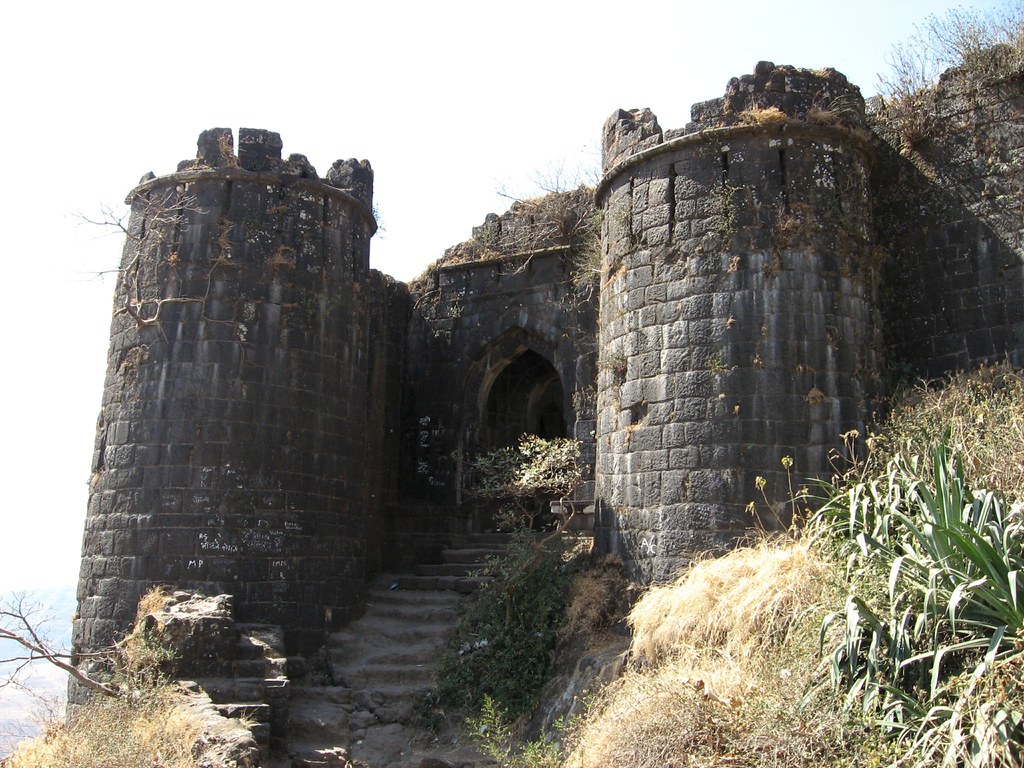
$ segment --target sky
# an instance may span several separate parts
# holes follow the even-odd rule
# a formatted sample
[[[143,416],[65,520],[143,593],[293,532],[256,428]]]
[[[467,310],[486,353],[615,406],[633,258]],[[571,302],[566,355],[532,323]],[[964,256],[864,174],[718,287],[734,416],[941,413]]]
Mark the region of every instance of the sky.
[[[101,398],[115,270],[122,246],[118,236],[81,220],[98,217],[103,206],[118,206],[143,173],[167,174],[193,155],[200,131],[218,126],[264,128],[281,133],[285,153],[304,153],[322,175],[338,158],[367,158],[375,170],[375,201],[383,227],[371,244],[372,266],[405,281],[417,275],[448,246],[467,239],[488,212],[503,212],[511,195],[535,195],[538,178],[595,178],[602,122],[617,108],[651,107],[665,129],[685,126],[692,103],[722,95],[729,78],[751,72],[759,59],[809,68],[835,67],[872,96],[893,43],[907,39],[929,14],[943,14],[958,3],[929,0],[750,2],[520,0],[514,3],[293,0],[287,3],[177,0],[173,3],[36,1],[10,4],[0,34],[3,105],[0,136],[8,170],[0,191],[4,253],[0,330],[5,434],[0,442],[0,465],[6,477],[0,510],[0,593],[73,584],[76,580],[95,424]],[[1003,5],[995,0],[968,4],[981,10]]]

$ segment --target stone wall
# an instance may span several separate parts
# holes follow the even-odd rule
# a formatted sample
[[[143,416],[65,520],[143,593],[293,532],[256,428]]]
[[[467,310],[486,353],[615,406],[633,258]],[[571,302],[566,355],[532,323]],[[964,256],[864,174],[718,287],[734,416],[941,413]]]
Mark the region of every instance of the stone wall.
[[[408,483],[410,494],[444,503],[464,501],[463,489],[471,482],[463,463],[467,455],[515,442],[523,431],[555,430],[546,436],[574,436],[582,439],[584,460],[592,466],[594,448],[592,411],[595,391],[596,285],[587,270],[584,248],[596,246],[597,238],[589,189],[517,204],[503,217],[491,216],[474,233],[474,239],[455,247],[413,287],[417,305],[410,333],[409,375],[406,384]],[[535,397],[558,399],[551,405],[552,423],[541,426],[527,404],[515,405],[517,385],[525,392],[532,387]],[[507,407],[499,401],[503,388],[507,391]],[[543,377],[548,374],[558,377],[547,386]],[[592,496],[591,484],[581,492]]]
[[[597,195],[604,212],[605,275],[601,293],[597,466],[600,545],[621,554],[634,574],[646,580],[667,578],[695,552],[721,550],[756,525],[771,529],[788,523],[784,500],[788,483],[781,459],[791,457],[794,476],[827,473],[830,449],[841,445],[841,433],[862,426],[879,363],[880,337],[875,315],[876,269],[870,218],[869,167],[871,160],[859,91],[836,72],[813,73],[761,62],[753,75],[732,81],[724,98],[694,106],[692,123],[683,131],[663,132],[648,110],[615,113],[605,127],[605,175]],[[765,478],[767,502],[750,511],[747,504],[762,501],[758,477]]]
[[[1017,367],[1024,363],[1024,78],[981,79],[964,70],[950,70],[934,90],[921,96],[921,109],[910,113],[896,105],[880,105],[873,117],[877,134],[883,139],[874,176],[875,212],[879,240],[890,256],[885,273],[883,300],[891,362],[895,374],[936,376],[954,370],[1006,358]]]
[[[372,172],[366,162],[337,161],[322,181],[302,155],[280,159],[281,139],[268,131],[241,130],[236,158],[230,130],[216,129],[201,134],[198,155],[169,177],[146,177],[129,197],[132,213],[115,298],[106,384],[98,428],[79,588],[80,606],[74,641],[77,649],[105,647],[131,623],[140,593],[156,582],[235,596],[239,620],[283,624],[293,650],[312,650],[321,641],[323,627],[336,626],[361,610],[365,573],[368,426],[381,427],[381,418],[368,419],[368,377],[379,375],[379,354],[368,347],[368,305],[359,288],[368,278],[368,245],[376,224],[371,214]]]

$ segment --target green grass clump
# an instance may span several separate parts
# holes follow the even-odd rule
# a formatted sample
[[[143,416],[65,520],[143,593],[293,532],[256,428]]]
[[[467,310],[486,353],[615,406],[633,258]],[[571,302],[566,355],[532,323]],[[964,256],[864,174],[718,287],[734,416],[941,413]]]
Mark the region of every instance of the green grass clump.
[[[884,473],[875,473],[845,489],[837,489],[818,513],[817,522],[845,544],[851,578],[845,605],[823,622],[822,638],[829,651],[832,684],[845,694],[847,709],[858,708],[901,744],[900,766],[1018,766],[1024,745],[1024,683],[1020,677],[1024,656],[1024,516],[999,493],[971,488],[962,459],[941,440],[928,458],[920,456],[909,441],[887,463]],[[838,637],[830,642],[828,629],[839,627]]]

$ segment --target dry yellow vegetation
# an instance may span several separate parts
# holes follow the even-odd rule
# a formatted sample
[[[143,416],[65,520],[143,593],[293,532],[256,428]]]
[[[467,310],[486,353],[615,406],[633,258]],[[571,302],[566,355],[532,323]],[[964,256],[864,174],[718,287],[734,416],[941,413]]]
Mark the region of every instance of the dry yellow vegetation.
[[[43,736],[21,742],[4,768],[53,768],[57,766],[72,766],[80,768],[194,768],[197,764],[197,757],[193,750],[198,743],[202,730],[202,721],[169,685],[141,692],[136,696],[96,699],[77,716],[70,717],[67,723],[52,725]]]
[[[573,747],[565,765],[579,768],[626,764],[632,768],[665,768],[669,766],[812,766],[845,764],[843,719],[829,701],[807,708],[800,706],[816,667],[817,632],[822,616],[834,599],[835,580],[829,560],[817,556],[810,542],[781,539],[767,540],[694,565],[672,584],[650,589],[629,614],[633,634],[631,670],[600,694],[572,737]]]

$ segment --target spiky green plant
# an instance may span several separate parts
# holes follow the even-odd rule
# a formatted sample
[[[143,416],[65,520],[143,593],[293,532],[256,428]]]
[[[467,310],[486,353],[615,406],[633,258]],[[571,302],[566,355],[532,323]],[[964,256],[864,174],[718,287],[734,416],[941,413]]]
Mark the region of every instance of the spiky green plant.
[[[1024,739],[1024,686],[1019,675],[1024,655],[1024,520],[1020,507],[1008,507],[1000,494],[970,488],[960,463],[941,442],[928,462],[908,451],[895,453],[885,473],[844,489],[835,489],[818,514],[818,524],[850,545],[851,590],[843,610],[830,615],[822,626],[822,645],[831,643],[831,681],[845,692],[847,703],[873,715],[906,746],[898,765],[987,766],[1020,766]]]

